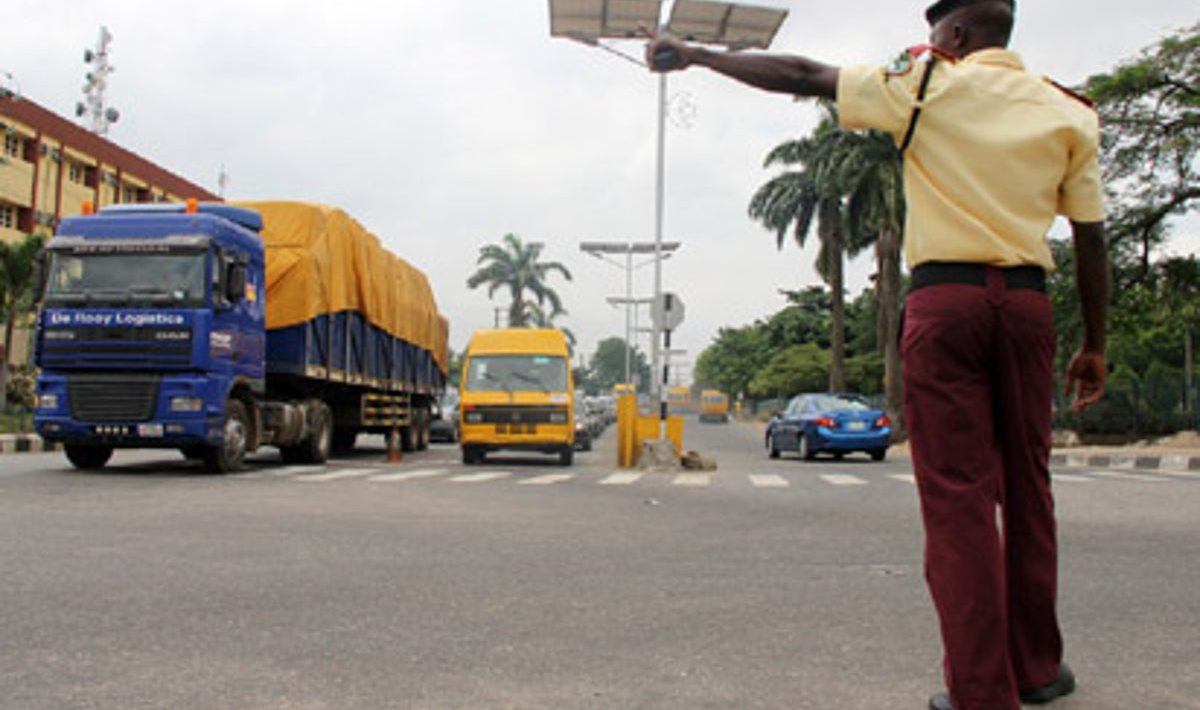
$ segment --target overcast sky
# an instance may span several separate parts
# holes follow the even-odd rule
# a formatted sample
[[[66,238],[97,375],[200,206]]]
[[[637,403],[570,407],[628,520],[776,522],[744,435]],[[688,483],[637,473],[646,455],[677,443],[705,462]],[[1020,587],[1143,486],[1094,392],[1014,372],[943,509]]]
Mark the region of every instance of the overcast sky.
[[[585,356],[604,337],[623,334],[623,315],[604,300],[624,293],[624,272],[579,252],[580,241],[651,241],[654,236],[654,171],[657,82],[648,72],[606,52],[549,36],[548,0],[401,0],[318,3],[272,0],[228,2],[8,0],[0,63],[29,98],[66,117],[82,94],[84,48],[94,45],[101,24],[113,33],[110,101],[122,114],[108,135],[113,141],[215,192],[222,165],[227,170],[229,199],[297,199],[341,206],[382,238],[388,247],[428,274],[441,310],[451,321],[451,346],[459,351],[475,329],[492,325],[495,302],[465,286],[481,246],[510,233],[546,243],[545,258],[564,262],[576,276],[572,283],[552,279]],[[745,216],[753,191],[771,176],[761,162],[773,145],[807,133],[817,120],[813,105],[746,89],[699,69],[671,77],[673,104],[693,108],[690,122],[668,126],[665,239],[683,242],[679,254],[664,263],[664,288],[681,295],[687,318],[672,340],[692,361],[722,326],[741,326],[784,306],[779,290],[815,286],[815,244],[776,251],[774,236]],[[1032,70],[1074,85],[1199,19],[1196,3],[1179,0],[1019,0],[1014,46]],[[832,63],[886,63],[905,46],[925,41],[924,3],[901,0],[754,0],[791,11],[772,49],[801,53]],[[850,296],[864,289],[873,266],[869,254],[849,265]],[[635,296],[652,292],[653,267],[636,270]],[[618,48],[640,55],[640,43],[624,41]],[[1195,241],[1178,239],[1171,249],[1187,251]]]

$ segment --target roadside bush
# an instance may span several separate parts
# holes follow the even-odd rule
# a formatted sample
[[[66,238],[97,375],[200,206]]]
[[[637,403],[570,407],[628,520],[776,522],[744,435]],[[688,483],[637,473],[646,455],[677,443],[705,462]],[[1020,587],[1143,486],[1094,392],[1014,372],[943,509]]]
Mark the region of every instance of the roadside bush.
[[[9,405],[31,410],[34,405],[34,391],[36,380],[36,369],[29,366],[12,366],[6,386],[5,399]]]

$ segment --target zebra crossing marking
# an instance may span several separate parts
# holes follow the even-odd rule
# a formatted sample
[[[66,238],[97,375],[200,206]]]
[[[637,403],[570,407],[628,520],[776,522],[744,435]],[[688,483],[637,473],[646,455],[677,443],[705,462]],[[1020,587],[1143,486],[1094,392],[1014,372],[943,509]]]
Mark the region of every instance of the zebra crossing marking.
[[[517,481],[518,485],[551,485],[572,480],[576,476],[573,474],[547,474]]]
[[[674,478],[672,483],[677,486],[698,487],[705,487],[710,484],[712,477],[710,474],[680,474]]]
[[[417,479],[434,477],[443,475],[449,471],[446,469],[419,469],[415,470],[396,473],[388,473],[369,476],[366,480],[373,482],[380,482],[385,483],[400,482]]]
[[[509,471],[492,471],[469,474],[464,474],[452,477],[446,480],[456,483],[481,483],[508,477],[512,475]]]
[[[889,478],[902,482],[914,485],[916,484],[915,477],[913,474],[889,474]]]
[[[749,474],[749,480],[753,486],[761,488],[783,488],[791,486],[788,480],[781,476],[776,474]]]
[[[819,477],[829,484],[837,486],[858,485],[866,485],[867,481],[854,475],[846,474],[823,474]]]
[[[629,485],[638,481],[643,475],[639,473],[623,472],[614,472],[597,483],[600,485]]]
[[[1095,479],[1083,476],[1072,474],[1052,473],[1051,478],[1052,482],[1084,483],[1096,481]]]
[[[379,469],[345,468],[317,474],[302,474],[292,477],[292,480],[304,482],[322,482],[338,480],[349,478],[359,478],[367,476]]]

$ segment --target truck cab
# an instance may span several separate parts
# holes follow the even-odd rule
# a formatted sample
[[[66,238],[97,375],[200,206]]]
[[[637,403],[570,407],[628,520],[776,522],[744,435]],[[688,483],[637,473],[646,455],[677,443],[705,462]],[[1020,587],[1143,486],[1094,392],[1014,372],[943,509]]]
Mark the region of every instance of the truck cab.
[[[109,206],[98,215],[67,218],[47,246],[48,263],[34,351],[41,372],[37,385],[36,431],[46,440],[62,442],[70,462],[85,469],[102,466],[119,447],[175,447],[219,470],[235,468],[259,431],[251,403],[263,394],[265,375],[265,340],[263,294],[264,250],[258,234],[263,222],[256,212],[226,205],[211,205],[201,212],[195,204]]]

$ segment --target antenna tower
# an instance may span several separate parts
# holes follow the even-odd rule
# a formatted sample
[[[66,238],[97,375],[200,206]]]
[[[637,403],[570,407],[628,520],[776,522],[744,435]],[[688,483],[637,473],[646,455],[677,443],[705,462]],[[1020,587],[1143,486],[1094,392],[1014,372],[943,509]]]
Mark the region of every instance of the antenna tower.
[[[120,115],[116,109],[105,105],[105,92],[107,88],[109,75],[116,70],[109,62],[109,48],[113,37],[106,27],[102,25],[95,49],[84,49],[84,62],[91,67],[85,76],[86,82],[83,88],[84,100],[76,104],[75,113],[77,117],[89,116],[91,131],[102,136],[107,134],[109,126],[117,121]]]

